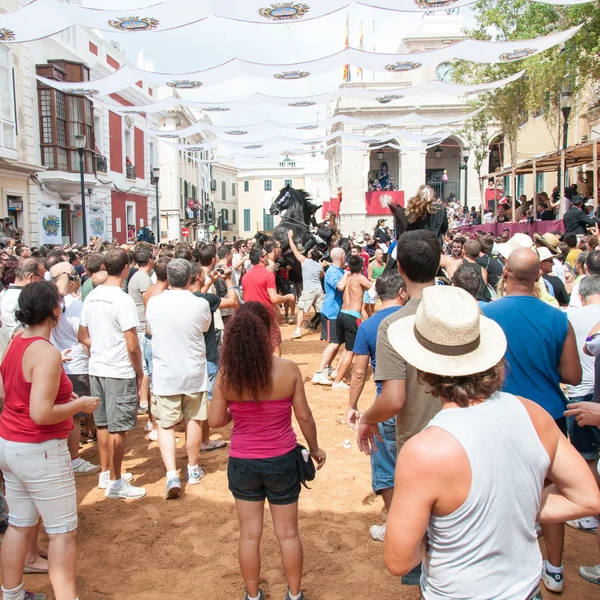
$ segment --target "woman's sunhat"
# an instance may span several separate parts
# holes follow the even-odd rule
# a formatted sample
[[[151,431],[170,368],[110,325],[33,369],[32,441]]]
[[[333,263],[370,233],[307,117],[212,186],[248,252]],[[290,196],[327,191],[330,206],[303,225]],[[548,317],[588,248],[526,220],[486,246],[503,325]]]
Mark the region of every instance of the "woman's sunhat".
[[[556,253],[559,249],[559,245],[560,241],[558,237],[551,233],[548,232],[541,235],[534,233],[534,240],[542,244],[548,248],[552,251]]]
[[[533,241],[529,235],[521,233],[516,233],[505,243],[498,244],[497,248],[500,253],[506,260],[514,250],[521,248],[533,248]]]
[[[425,372],[445,376],[465,376],[485,371],[496,365],[503,357],[506,351],[507,343],[503,330],[496,322],[482,315],[475,299],[467,292],[459,288],[444,286],[434,286],[423,289],[423,297],[415,315],[402,318],[391,325],[388,330],[388,338],[395,351],[414,367]]]

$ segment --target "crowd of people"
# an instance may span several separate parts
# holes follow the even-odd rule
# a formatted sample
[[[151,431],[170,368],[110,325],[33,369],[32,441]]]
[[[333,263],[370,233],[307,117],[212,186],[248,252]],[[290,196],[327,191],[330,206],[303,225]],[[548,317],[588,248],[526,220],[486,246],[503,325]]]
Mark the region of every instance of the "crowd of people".
[[[239,562],[248,600],[262,600],[260,547],[265,499],[269,504],[288,587],[285,600],[302,600],[303,551],[298,526],[299,490],[327,461],[310,406],[310,390],[322,385],[348,395],[347,425],[356,431],[358,447],[370,457],[373,491],[383,499],[382,522],[370,526],[371,538],[382,543],[386,567],[407,585],[420,585],[422,598],[541,600],[540,584],[557,594],[563,590],[564,525],[597,535],[600,550],[600,253],[596,231],[504,235],[497,239],[480,232],[464,237],[450,227],[453,217],[427,185],[407,201],[399,229],[379,219],[373,231],[342,236],[333,213],[319,229],[319,242],[299,249],[290,230],[287,246],[266,237],[219,244],[152,244],[142,241],[123,247],[96,239],[89,247],[32,248],[22,245],[0,249],[1,314],[0,463],[5,488],[0,500],[2,600],[44,599],[23,588],[23,573],[48,573],[57,600],[76,600],[77,476],[96,476],[107,500],[142,499],[147,493],[123,467],[128,433],[137,427],[139,414],[147,414],[146,434],[158,444],[165,471],[165,498],[172,501],[203,481],[202,454],[228,446],[210,431],[232,424],[227,476],[239,519]],[[307,391],[299,365],[282,356],[282,323],[292,325],[290,337],[296,344],[318,325],[325,348]],[[186,466],[176,464],[176,426],[185,428]],[[81,440],[97,444],[100,465],[80,456]],[[584,580],[600,585],[600,563],[578,568]],[[374,373],[375,399],[365,393],[370,367]],[[42,521],[50,543],[47,550],[38,544]],[[300,445],[291,422],[294,415],[307,447]],[[292,281],[291,259],[297,263],[301,281]],[[542,560],[539,537],[545,539],[546,559]]]

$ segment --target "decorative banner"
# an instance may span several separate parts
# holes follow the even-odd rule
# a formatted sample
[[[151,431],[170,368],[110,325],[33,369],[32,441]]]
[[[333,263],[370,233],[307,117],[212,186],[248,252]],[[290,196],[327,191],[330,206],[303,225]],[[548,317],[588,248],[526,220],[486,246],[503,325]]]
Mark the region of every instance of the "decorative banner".
[[[106,234],[107,230],[106,223],[106,216],[103,210],[89,210],[87,213],[87,225],[88,235],[103,238],[101,239],[106,239]]]
[[[132,107],[126,107],[108,100],[104,101],[94,98],[94,103],[108,109],[121,114],[150,113],[160,112],[176,106],[184,106],[192,109],[203,110],[209,113],[217,113],[240,109],[259,104],[267,104],[295,108],[301,106],[312,106],[338,100],[343,97],[371,101],[377,101],[383,104],[421,94],[428,94],[432,93],[455,96],[470,96],[500,88],[520,78],[526,72],[523,70],[507,78],[493,82],[478,84],[456,84],[439,81],[432,81],[425,84],[402,88],[388,90],[388,94],[382,96],[382,91],[351,88],[336,88],[332,91],[307,97],[283,97],[266,95],[258,93],[236,100],[227,102],[195,101],[179,98],[172,96],[150,104]],[[46,80],[51,87],[60,83],[53,80]],[[388,96],[394,96],[393,100]]]
[[[396,73],[438,65],[443,62],[459,59],[488,64],[503,62],[514,62],[533,55],[565,42],[579,31],[581,25],[567,30],[536,39],[498,42],[468,39],[439,49],[419,53],[399,54],[387,54],[362,51],[351,47],[312,61],[298,63],[278,64],[257,63],[235,58],[223,63],[187,73],[157,73],[126,66],[104,77],[89,82],[60,82],[38,77],[43,83],[63,91],[96,94],[108,94],[117,92],[142,80],[158,86],[173,85],[196,87],[214,85],[242,75],[280,80],[280,85],[287,88],[288,80],[301,79],[334,71],[348,64],[375,71],[385,71]]]
[[[39,239],[40,244],[54,244],[52,245],[62,244],[62,233],[61,210],[57,208],[39,208],[38,212],[40,232]]]
[[[0,42],[24,42],[48,37],[75,25],[79,25],[109,32],[121,32],[128,35],[166,31],[179,28],[213,17],[256,24],[287,25],[319,18],[350,7],[354,4],[396,12],[432,12],[440,10],[457,9],[474,4],[476,0],[360,0],[319,0],[313,4],[294,0],[273,3],[261,0],[168,0],[151,6],[116,11],[91,8],[67,3],[60,0],[34,0],[28,4],[16,10],[0,15]],[[535,0],[547,4],[571,6],[593,1],[589,0]]]

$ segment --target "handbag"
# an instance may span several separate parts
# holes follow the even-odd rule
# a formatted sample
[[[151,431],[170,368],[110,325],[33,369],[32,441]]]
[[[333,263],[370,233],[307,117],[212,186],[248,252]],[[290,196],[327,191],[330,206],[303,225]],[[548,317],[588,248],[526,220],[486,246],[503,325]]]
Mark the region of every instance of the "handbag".
[[[310,489],[305,482],[314,480],[316,475],[316,469],[312,458],[305,447],[298,443],[294,451],[298,467],[298,471],[300,482],[305,488]],[[306,460],[303,451],[307,452],[308,460]]]

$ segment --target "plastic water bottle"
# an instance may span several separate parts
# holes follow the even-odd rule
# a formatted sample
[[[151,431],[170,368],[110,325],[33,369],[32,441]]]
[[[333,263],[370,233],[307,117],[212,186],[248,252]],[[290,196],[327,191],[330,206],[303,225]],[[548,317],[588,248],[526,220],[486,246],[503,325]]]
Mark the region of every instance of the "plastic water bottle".
[[[303,449],[302,452],[302,454],[304,461],[308,463],[309,459],[309,452],[305,449]]]

